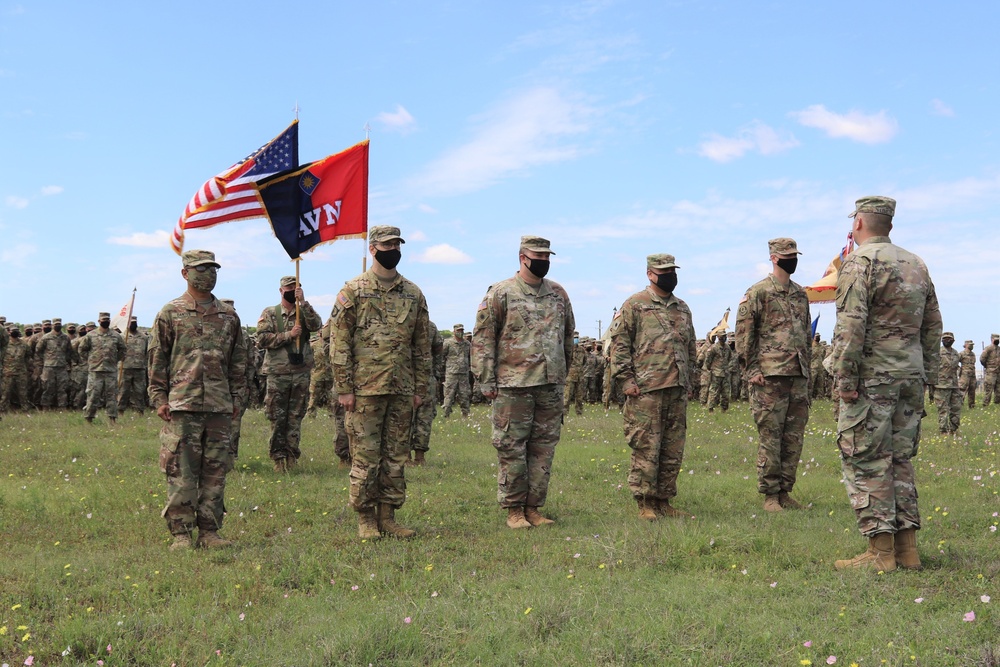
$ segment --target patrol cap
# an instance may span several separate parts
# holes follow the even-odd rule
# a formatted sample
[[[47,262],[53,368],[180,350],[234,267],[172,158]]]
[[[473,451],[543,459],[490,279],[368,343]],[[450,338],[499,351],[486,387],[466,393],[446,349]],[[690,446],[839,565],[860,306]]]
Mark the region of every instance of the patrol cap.
[[[401,244],[406,242],[400,235],[400,230],[398,227],[385,225],[377,225],[370,229],[368,235],[368,240],[369,244],[391,241],[392,240],[398,240]]]
[[[964,343],[964,345],[974,345],[974,341],[970,340],[966,340]]]
[[[681,268],[676,265],[674,256],[669,254],[652,254],[647,256],[647,269],[656,269]]]
[[[62,326],[62,322],[61,318],[53,318],[52,323],[53,326],[58,325]]]
[[[5,316],[0,316],[0,324],[4,324],[7,321]]]
[[[1000,334],[994,333],[992,334],[991,335],[991,341],[993,341],[1000,340]]]
[[[858,213],[868,212],[886,215],[891,217],[895,214],[896,200],[887,197],[879,196],[869,196],[860,198],[856,202],[856,208],[848,217],[854,218]]]
[[[97,324],[93,321],[88,321],[85,326],[89,328],[96,328]]]
[[[778,255],[803,254],[797,250],[797,244],[795,240],[787,237],[771,239],[768,243],[769,253]]]
[[[951,332],[944,332],[942,335],[942,339],[949,339],[954,340],[955,338],[954,334]]]
[[[46,319],[41,322],[42,326],[49,325],[50,325],[52,324],[52,320]]]
[[[41,329],[42,325],[42,323],[36,323],[32,325],[34,329],[39,330],[37,329]]]
[[[72,323],[67,323],[66,328],[69,329],[73,329],[75,330],[78,324],[70,322]]]
[[[463,330],[464,332],[464,325],[460,323],[453,325],[453,330]]]
[[[134,316],[134,315],[130,317],[130,321],[137,321],[137,316]]]
[[[191,268],[203,265],[213,265],[218,268],[221,266],[216,260],[214,252],[203,250],[189,250],[182,254],[183,268]]]
[[[521,237],[519,249],[542,253],[556,254],[551,249],[549,240],[539,236],[530,235],[526,235]]]
[[[285,276],[280,279],[280,287],[294,287],[296,284],[296,280],[295,276]],[[300,288],[302,283],[299,283]]]
[[[107,318],[110,319],[110,313],[108,312],[100,312],[98,317],[98,321],[99,320]]]

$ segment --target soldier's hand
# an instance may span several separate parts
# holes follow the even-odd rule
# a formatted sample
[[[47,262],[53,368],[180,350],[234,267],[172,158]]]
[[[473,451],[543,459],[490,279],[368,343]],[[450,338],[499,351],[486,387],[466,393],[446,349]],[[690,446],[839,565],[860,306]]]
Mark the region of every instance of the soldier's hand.
[[[239,405],[234,402],[234,407],[232,415],[232,419],[235,420],[239,417],[240,409]]]
[[[759,373],[749,378],[748,383],[753,385],[760,386],[764,386],[764,376]]]
[[[856,391],[844,392],[842,391],[838,392],[840,399],[847,403],[852,403],[856,402],[859,396],[858,392]]]
[[[484,387],[482,390],[482,393],[484,397],[492,401],[497,397],[498,393],[497,389],[495,387],[489,388]]]
[[[302,330],[301,324],[295,324],[289,332],[292,339],[298,338],[301,334]]]
[[[343,406],[346,412],[353,412],[355,408],[355,395],[352,393],[346,394],[339,395],[338,399],[338,403]]]
[[[418,408],[423,404],[423,400],[420,396],[415,394],[413,397],[413,405],[414,409]]]
[[[633,380],[629,380],[623,387],[623,392],[626,396],[635,397],[640,395],[641,391],[637,383]]]
[[[295,289],[295,298],[297,303],[301,304],[305,302],[303,288],[299,287]]]
[[[157,410],[157,415],[163,420],[168,422],[171,421],[170,411],[169,404],[162,404]]]

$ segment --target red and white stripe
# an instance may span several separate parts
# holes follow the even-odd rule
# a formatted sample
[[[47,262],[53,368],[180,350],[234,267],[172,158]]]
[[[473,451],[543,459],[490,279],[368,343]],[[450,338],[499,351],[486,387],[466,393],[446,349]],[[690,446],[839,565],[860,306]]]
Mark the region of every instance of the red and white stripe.
[[[185,229],[210,227],[216,224],[242,219],[264,216],[264,210],[259,201],[252,180],[242,176],[254,166],[254,159],[249,159],[224,173],[210,179],[196,192],[187,205],[170,238],[171,246],[178,255],[183,251]]]

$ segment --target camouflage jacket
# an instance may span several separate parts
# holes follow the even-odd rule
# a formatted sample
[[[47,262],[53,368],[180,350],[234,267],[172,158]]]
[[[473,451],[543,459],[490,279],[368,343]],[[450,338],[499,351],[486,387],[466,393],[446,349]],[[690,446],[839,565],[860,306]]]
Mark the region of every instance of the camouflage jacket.
[[[870,237],[846,258],[839,274],[836,295],[837,316],[830,365],[841,392],[856,391],[862,381],[888,382],[898,379],[937,379],[939,367],[939,343],[942,332],[942,321],[935,289],[925,264],[919,257],[891,243],[887,236]]]
[[[470,352],[471,346],[469,342],[463,339],[459,339],[454,336],[443,341],[442,357],[445,377],[461,377],[468,374],[470,369]]]
[[[436,382],[437,379],[443,378],[444,374],[444,340],[433,321],[429,321],[428,325],[431,338],[431,353],[432,357],[431,376],[431,382]]]
[[[11,340],[8,331],[4,325],[0,325],[0,369],[2,369],[2,362],[4,358],[6,350]]]
[[[310,343],[314,363],[311,372],[311,380],[318,382],[326,381],[333,382],[333,372],[329,354],[330,347],[329,340],[320,336]]]
[[[2,366],[3,370],[3,377],[7,378],[14,377],[26,377],[29,371],[28,366],[28,360],[30,352],[28,344],[20,338],[16,339],[12,338],[6,348],[4,353]]]
[[[725,377],[728,371],[729,366],[733,353],[727,344],[723,344],[719,340],[716,343],[706,347],[703,365],[703,369],[707,371],[713,377]]]
[[[973,351],[963,348],[959,355],[959,360],[961,365],[960,376],[963,378],[971,378],[975,379],[976,375],[976,356]]]
[[[583,369],[583,376],[586,378],[595,378],[600,374],[603,363],[602,358],[598,353],[592,352],[588,352]]]
[[[73,372],[78,372],[85,376],[88,371],[89,365],[89,355],[88,351],[81,349],[82,341],[86,338],[86,334],[79,335],[70,343],[76,354],[76,359],[73,366]]]
[[[148,335],[137,330],[136,332],[129,332],[128,338],[125,342],[126,348],[126,352],[123,364],[123,369],[136,370],[145,370],[147,363],[147,356],[149,339]]]
[[[990,344],[984,349],[979,358],[981,364],[984,368],[986,372],[993,373],[1000,371],[1000,348],[996,345]]]
[[[79,351],[87,356],[88,371],[93,372],[116,372],[118,362],[124,359],[126,352],[125,344],[121,335],[109,328],[106,332],[99,328],[88,333],[82,340],[79,346]]]
[[[239,317],[234,309],[215,298],[206,306],[200,306],[188,292],[164,305],[154,320],[148,347],[149,397],[151,406],[156,409],[167,403],[172,411],[232,413],[234,407],[245,395],[247,350]]]
[[[697,356],[696,338],[690,309],[684,301],[673,295],[661,298],[648,287],[627,299],[616,314],[608,332],[611,338],[610,355],[611,376],[618,382],[635,381],[641,392],[646,393],[661,389],[680,386],[690,390],[692,386],[691,376]]]
[[[338,294],[331,315],[331,352],[337,395],[352,394],[363,396],[388,395],[420,395],[425,398],[430,379],[431,365],[431,337],[427,304],[424,296],[418,286],[398,273],[391,283],[385,285],[371,269],[344,284]]]
[[[735,334],[736,350],[739,366],[747,380],[757,375],[770,376],[799,376],[809,378],[812,370],[812,346],[811,325],[808,298],[804,290],[793,281],[784,287],[773,275],[769,275],[748,289],[738,308]]]
[[[472,348],[472,370],[484,392],[499,387],[530,387],[548,384],[564,385],[573,353],[573,336],[575,320],[568,295],[561,285],[544,278],[539,286],[532,286],[516,275],[491,286],[478,308]]]
[[[588,353],[581,345],[575,344],[572,358],[567,373],[567,381],[579,381],[582,375]]]
[[[43,336],[36,348],[36,354],[42,361],[43,367],[58,368],[69,368],[74,361],[75,355],[68,334],[52,331]]]
[[[960,361],[960,356],[958,352],[953,349],[942,347],[940,349],[940,361],[938,377],[932,382],[937,388],[952,389],[957,389],[958,385]]]
[[[266,351],[262,372],[275,375],[308,372],[313,366],[313,352],[309,343],[309,333],[321,330],[323,324],[322,319],[307,301],[299,308],[301,328],[300,336],[298,342],[292,337],[291,332],[296,320],[294,309],[286,313],[280,305],[267,308],[262,312],[257,325],[257,346]],[[291,364],[289,354],[297,349],[303,354],[303,363],[299,365]],[[275,310],[281,314],[276,317]]]

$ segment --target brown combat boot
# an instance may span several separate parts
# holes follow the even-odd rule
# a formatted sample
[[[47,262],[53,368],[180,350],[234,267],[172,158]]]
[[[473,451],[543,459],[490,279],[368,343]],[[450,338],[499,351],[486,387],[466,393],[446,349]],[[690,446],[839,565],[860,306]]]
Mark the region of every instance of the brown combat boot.
[[[690,518],[694,516],[689,513],[672,506],[669,499],[662,499],[657,502],[657,512],[660,516],[672,518]]]
[[[170,551],[186,550],[194,548],[190,533],[174,534],[174,541],[169,547]]]
[[[894,543],[894,553],[897,566],[907,569],[918,570],[924,569],[923,568],[916,545],[916,529],[912,528],[899,531],[895,534]]]
[[[285,458],[274,459],[274,471],[278,473],[284,473],[288,471]]]
[[[550,525],[556,522],[539,513],[537,507],[529,507],[531,506],[525,508],[524,517],[533,526]]]
[[[416,535],[416,531],[405,527],[399,524],[395,520],[394,515],[395,507],[384,503],[379,505],[379,517],[378,526],[382,532],[394,537],[405,539],[411,538]]]
[[[363,539],[376,540],[381,538],[381,532],[380,532],[375,508],[363,508],[358,511],[359,526],[358,531],[359,537]]]
[[[508,517],[506,521],[507,526],[512,529],[532,528],[532,524],[528,522],[525,516],[523,507],[510,507],[508,510]]]
[[[352,466],[352,460],[348,458],[349,459],[340,459],[338,465],[338,469],[350,469]]]
[[[216,531],[210,530],[201,530],[200,528],[196,544],[197,547],[206,548],[219,548],[231,546],[233,542],[223,538]]]
[[[636,498],[639,511],[638,517],[642,520],[649,521],[653,521],[659,518],[654,508],[657,506],[656,500],[652,499]]]
[[[868,568],[878,571],[889,572],[897,570],[897,565],[894,553],[894,536],[890,533],[880,533],[869,538],[869,546],[867,550],[850,560],[837,560],[834,564],[836,569],[841,570],[855,568]]]
[[[778,498],[781,508],[799,510],[804,509],[803,505],[791,497],[788,491],[780,491]]]
[[[780,502],[778,494],[766,494],[763,507],[766,512],[780,512],[784,510]]]
[[[425,463],[425,452],[421,450],[414,451],[414,455],[413,466],[423,466]]]

